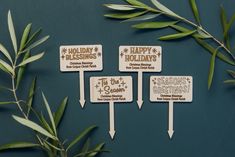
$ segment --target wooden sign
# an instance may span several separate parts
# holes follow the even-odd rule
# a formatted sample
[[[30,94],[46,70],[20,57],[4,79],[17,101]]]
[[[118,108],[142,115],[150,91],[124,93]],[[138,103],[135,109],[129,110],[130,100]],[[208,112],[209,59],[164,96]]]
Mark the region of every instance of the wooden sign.
[[[84,92],[85,94],[84,87],[84,71],[100,71],[103,69],[102,54],[102,45],[69,45],[65,46],[60,46],[60,70],[63,72],[70,72],[74,71],[79,72],[80,88],[80,100],[79,100],[82,107],[83,108],[85,104],[85,97]]]
[[[170,139],[171,139],[174,133],[173,124],[173,103],[176,102],[192,102],[193,100],[193,78],[190,76],[151,76],[150,81],[150,101],[155,102],[169,102],[169,115],[168,132]]]
[[[143,72],[161,72],[162,68],[162,50],[160,46],[120,46],[119,49],[119,71],[124,72],[138,72],[138,98],[137,103],[139,107],[139,109],[141,109],[143,102],[142,96],[143,88]]]
[[[115,130],[114,115],[114,102],[132,102],[133,100],[132,78],[133,77],[127,76],[105,76],[103,77],[91,77],[90,80],[90,98],[91,102],[96,103],[109,103],[109,112],[110,126],[109,133],[112,139],[114,139],[114,136],[116,132]]]

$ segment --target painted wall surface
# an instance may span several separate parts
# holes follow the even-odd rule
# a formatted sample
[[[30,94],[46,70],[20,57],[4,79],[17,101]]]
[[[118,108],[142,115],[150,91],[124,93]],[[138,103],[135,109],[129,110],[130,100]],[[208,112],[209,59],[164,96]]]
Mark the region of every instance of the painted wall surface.
[[[211,91],[207,91],[207,82],[210,57],[209,53],[195,43],[193,39],[189,39],[172,42],[159,42],[157,38],[175,31],[168,29],[157,31],[136,31],[130,28],[131,23],[120,23],[114,20],[109,20],[102,16],[109,11],[101,4],[122,1],[108,0],[40,0],[36,1],[28,0],[0,0],[0,42],[10,47],[10,40],[7,28],[7,11],[11,9],[18,37],[27,23],[32,22],[35,29],[39,27],[43,27],[43,35],[50,34],[50,41],[34,51],[40,51],[45,49],[47,53],[43,59],[31,65],[28,69],[28,74],[23,83],[25,87],[21,87],[19,95],[24,95],[33,76],[38,76],[38,91],[44,91],[54,111],[64,96],[69,96],[69,104],[62,124],[60,128],[61,132],[60,136],[70,140],[85,128],[93,124],[99,125],[99,129],[93,134],[93,144],[105,140],[106,148],[112,152],[100,156],[105,157],[177,157],[233,157],[235,153],[235,106],[234,102],[235,94],[234,88],[224,85],[223,81],[229,77],[224,70],[235,68],[216,59],[216,70],[214,82]],[[137,100],[137,73],[119,73],[118,68],[118,51],[119,45],[161,45],[163,50],[163,64],[161,73],[144,73],[144,105],[140,112],[136,103],[116,103],[115,108],[117,133],[114,141],[110,140],[108,132],[109,125],[108,104],[92,104],[89,100],[89,78],[93,76],[122,75],[129,75],[133,77],[134,100]],[[192,103],[176,103],[174,107],[174,114],[175,132],[173,140],[169,140],[167,132],[168,112],[168,103],[149,103],[149,79],[151,75],[179,75],[194,76],[194,99]],[[79,77],[78,73],[61,73],[59,69],[59,45],[73,45],[76,44],[103,44],[104,67],[102,72],[85,72],[86,106],[83,111],[79,104]],[[206,29],[221,40],[222,32],[219,15],[220,5],[223,4],[230,16],[234,12],[235,0],[198,0],[198,4],[202,18],[202,22]],[[26,140],[31,141],[33,136],[31,131],[15,122],[10,114],[19,114],[12,105],[8,107],[0,107],[0,144],[15,141]],[[181,15],[193,20],[188,0],[163,0],[162,3]],[[5,152],[0,154],[1,157],[43,157],[43,152],[35,150],[26,151]],[[44,111],[41,97],[37,95],[36,108]],[[7,77],[0,72],[0,84],[9,84]],[[0,100],[5,100],[10,97],[8,93],[0,92]],[[149,4],[149,0],[144,1]]]

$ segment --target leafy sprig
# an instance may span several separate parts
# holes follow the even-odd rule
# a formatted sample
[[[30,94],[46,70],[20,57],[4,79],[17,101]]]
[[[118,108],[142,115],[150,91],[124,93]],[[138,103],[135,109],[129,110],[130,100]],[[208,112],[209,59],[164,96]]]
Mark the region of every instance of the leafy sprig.
[[[221,7],[221,18],[223,29],[223,40],[217,39],[204,28],[201,23],[199,11],[195,0],[189,0],[191,8],[195,18],[195,23],[179,15],[168,8],[162,4],[157,0],[151,0],[153,7],[143,3],[137,0],[124,0],[129,4],[105,4],[106,7],[117,12],[112,14],[105,14],[104,16],[108,18],[123,20],[123,22],[142,22],[131,26],[136,29],[155,29],[172,28],[179,32],[175,34],[166,35],[158,39],[164,41],[181,39],[189,36],[195,39],[196,42],[212,54],[210,62],[210,67],[208,79],[208,89],[210,89],[212,84],[214,74],[215,64],[216,57],[229,64],[235,66],[235,57],[233,53],[234,49],[231,45],[230,40],[230,36],[229,32],[235,20],[235,13],[230,20],[228,20],[225,11],[223,7]],[[154,20],[160,16],[162,16],[172,19],[169,21],[156,21]],[[213,41],[213,43],[210,42]]]
[[[40,59],[44,56],[44,52],[39,53],[34,55],[31,53],[34,48],[44,43],[50,36],[46,36],[39,39],[38,38],[42,29],[40,29],[33,33],[31,33],[32,24],[31,23],[26,26],[23,32],[21,40],[19,46],[17,40],[14,26],[10,10],[8,13],[8,27],[14,51],[14,53],[10,53],[5,47],[4,45],[0,43],[0,51],[4,58],[0,60],[0,70],[8,74],[11,83],[11,87],[0,86],[0,90],[5,90],[12,93],[14,99],[10,101],[4,101],[0,102],[0,106],[5,105],[9,105],[16,104],[22,116],[12,115],[13,119],[17,121],[20,124],[32,130],[34,133],[36,140],[35,142],[20,142],[18,141],[6,144],[0,146],[0,151],[4,151],[13,149],[32,148],[37,148],[41,149],[45,151],[48,157],[67,157],[70,150],[78,144],[85,140],[90,136],[88,135],[98,127],[94,126],[90,126],[83,131],[68,144],[67,140],[63,141],[59,136],[59,131],[58,129],[61,122],[67,106],[68,98],[69,97],[65,97],[60,104],[56,112],[52,112],[52,111],[45,95],[42,93],[43,102],[47,112],[47,115],[38,112],[33,108],[34,98],[36,91],[36,77],[32,82],[29,89],[28,95],[26,100],[22,100],[18,98],[18,90],[21,84],[21,80],[23,79],[27,66],[31,63],[36,61]],[[104,151],[103,149],[104,143],[100,143],[93,148],[90,145],[89,140],[87,140],[82,149],[75,154],[74,157],[94,157],[99,153]],[[30,120],[31,115],[32,116],[36,117],[36,120]]]

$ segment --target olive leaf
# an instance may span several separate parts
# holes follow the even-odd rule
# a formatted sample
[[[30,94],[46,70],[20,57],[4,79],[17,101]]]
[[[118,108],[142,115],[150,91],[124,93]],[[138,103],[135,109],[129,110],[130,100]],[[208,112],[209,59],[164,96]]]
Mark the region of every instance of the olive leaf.
[[[235,85],[235,71],[231,70],[227,70],[228,74],[234,79],[224,81],[224,83],[228,84]]]
[[[9,64],[4,61],[0,59],[0,66],[1,64],[0,68],[4,71],[14,76],[15,74],[14,70],[13,69]],[[2,65],[3,68],[1,68]]]
[[[25,47],[29,45],[30,43],[31,45],[31,42],[35,40],[40,34],[42,31],[42,29],[40,28],[32,34],[29,38],[25,44]]]
[[[43,114],[41,112],[40,117],[40,121],[44,129],[45,128],[50,134],[54,134],[53,130],[48,123],[45,118]]]
[[[173,17],[180,18],[181,20],[181,17],[169,9],[163,5],[157,0],[151,0],[152,3],[160,10],[169,15]]]
[[[164,28],[168,27],[177,23],[179,21],[169,21],[167,22],[146,22],[138,24],[132,26],[133,28],[142,29],[157,29]]]
[[[86,136],[92,131],[98,127],[96,126],[90,126],[90,127],[86,129],[81,133],[80,132],[79,136],[76,137],[69,145],[66,150],[68,151],[70,149],[76,144],[79,142],[80,142],[80,140]]]
[[[153,9],[151,8],[147,5],[137,0],[127,0],[125,1],[134,6],[139,6],[143,8],[149,9]]]
[[[30,31],[31,31],[32,24],[31,23],[26,26],[22,36],[20,46],[19,51],[22,51],[25,47],[25,45],[28,39]]]
[[[24,74],[26,67],[26,65],[22,65],[24,66],[19,67],[17,74],[16,83],[16,88],[17,90],[19,86]],[[29,51],[25,53],[23,58],[23,62],[24,61],[30,57],[30,51]]]
[[[84,156],[89,157],[93,157],[97,155],[98,153],[103,152],[108,152],[104,150],[102,150],[102,149],[104,145],[104,143],[100,143],[102,144],[97,144],[99,145],[95,146],[95,148],[89,151],[80,153],[74,156],[75,157],[83,157]]]
[[[109,8],[114,10],[125,11],[135,10],[137,8],[132,7],[134,6],[128,5],[124,5],[110,4],[105,4],[103,5]]]
[[[190,4],[195,18],[198,24],[201,25],[200,22],[199,12],[197,7],[196,0],[190,0]]]
[[[7,59],[12,63],[13,63],[12,59],[9,52],[8,51],[1,43],[0,46],[0,50]]]
[[[49,105],[47,100],[43,92],[42,91],[43,102],[44,100],[44,105],[45,105],[50,119],[54,134],[57,135],[57,132],[55,123],[54,118]]]
[[[212,55],[210,63],[210,67],[208,79],[208,91],[211,87],[212,83],[215,69],[215,62],[216,58],[219,48],[220,48],[222,47],[218,47],[217,49],[216,47],[214,54]]]
[[[56,128],[57,127],[58,127],[61,120],[63,116],[67,105],[68,99],[68,97],[67,97],[65,98],[64,98],[56,112],[54,117],[55,121]]]
[[[7,102],[0,102],[0,106],[4,105],[15,104],[15,102],[13,101],[9,101]]]
[[[13,143],[5,144],[0,146],[0,151],[3,151],[11,149],[18,149],[31,148],[40,147],[40,145],[38,144],[33,143],[29,142],[11,142]]]
[[[227,26],[227,16],[225,10],[223,6],[221,6],[220,16],[221,20],[221,24],[222,24],[223,31],[225,31]]]
[[[11,14],[10,10],[8,13],[8,27],[10,35],[14,49],[16,55],[18,51],[17,48],[17,39],[16,38],[14,26]]]
[[[228,73],[234,78],[235,78],[235,71],[231,70],[227,70]]]
[[[90,138],[88,138],[83,146],[81,150],[81,153],[86,153],[89,151],[90,143]],[[85,154],[80,157],[86,157],[86,155]]]
[[[132,18],[122,21],[123,22],[130,22],[143,21],[153,19],[161,15],[162,14],[146,14],[148,15],[143,15],[136,17]]]
[[[40,45],[49,39],[50,36],[46,36],[36,41],[29,46],[24,50],[19,53],[21,54],[31,50],[32,49]]]
[[[96,146],[94,147],[96,148],[94,148],[92,153],[88,155],[88,157],[92,157],[96,156],[99,152],[102,152],[102,148],[104,147],[105,143],[101,143]]]
[[[40,126],[32,121],[31,121],[27,119],[23,118],[13,115],[12,118],[13,116],[13,120],[14,119],[21,124],[34,130],[46,136],[47,137],[51,138],[52,139],[57,140],[57,136],[56,138],[55,136],[51,134]]]
[[[228,80],[224,81],[224,83],[229,84],[235,85],[235,80]]]
[[[34,78],[29,89],[28,97],[27,100],[26,104],[28,109],[27,110],[27,118],[29,116],[32,106],[35,92],[36,84],[36,80],[38,79]]]
[[[130,14],[126,13],[114,14],[105,14],[104,16],[109,18],[122,19],[127,19],[139,16],[144,14],[148,12],[146,11],[139,11],[141,12],[129,13]]]
[[[11,75],[11,74],[0,62],[0,68],[2,71]]]
[[[193,30],[195,31],[189,31],[187,32],[174,34],[165,36],[159,38],[159,40],[166,40],[164,41],[168,40],[171,40],[180,39],[191,35],[195,33],[197,31]]]
[[[27,64],[35,61],[38,60],[43,57],[44,53],[43,51],[42,53],[32,56],[22,61],[18,66],[19,67],[23,66]]]

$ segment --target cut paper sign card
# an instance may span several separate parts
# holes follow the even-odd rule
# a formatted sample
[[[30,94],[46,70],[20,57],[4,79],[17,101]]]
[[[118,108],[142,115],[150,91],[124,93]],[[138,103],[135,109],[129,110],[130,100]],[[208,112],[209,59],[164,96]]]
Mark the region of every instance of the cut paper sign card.
[[[85,104],[84,77],[84,71],[100,71],[103,69],[102,54],[102,45],[69,45],[67,46],[60,46],[60,70],[63,72],[79,72],[80,90],[80,104],[83,108]]]
[[[124,72],[138,72],[138,98],[137,103],[140,110],[142,108],[143,100],[142,94],[143,90],[143,72],[161,72],[162,68],[162,48],[159,46],[120,46],[119,49],[119,71]]]
[[[155,102],[169,102],[169,105],[168,132],[170,139],[173,137],[174,131],[173,125],[174,120],[173,113],[173,103],[176,102],[192,102],[193,98],[193,78],[190,76],[151,76],[150,79],[150,101]]]
[[[91,77],[90,80],[90,99],[92,103],[109,103],[109,119],[110,123],[109,128],[109,133],[112,139],[114,139],[115,133],[116,133],[115,128],[114,103],[115,102],[132,102],[133,100],[132,78],[131,76],[114,76],[116,77],[110,76],[106,76],[102,77]]]

